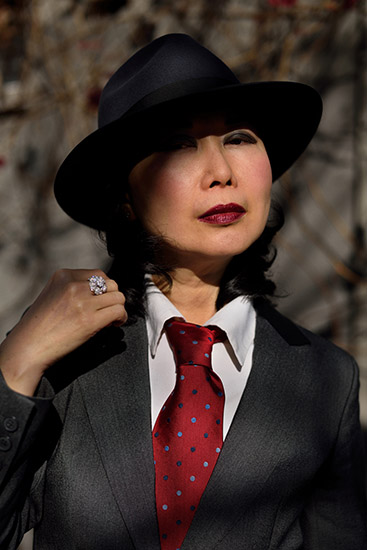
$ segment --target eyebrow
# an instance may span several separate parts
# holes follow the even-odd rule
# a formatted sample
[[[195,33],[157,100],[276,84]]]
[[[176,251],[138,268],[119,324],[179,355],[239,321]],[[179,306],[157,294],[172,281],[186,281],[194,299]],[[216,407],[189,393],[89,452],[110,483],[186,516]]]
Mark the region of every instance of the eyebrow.
[[[254,127],[254,123],[250,123],[250,121],[243,117],[239,118],[235,117],[235,115],[226,115],[225,120],[226,124],[237,125],[244,127],[248,127],[250,128]]]

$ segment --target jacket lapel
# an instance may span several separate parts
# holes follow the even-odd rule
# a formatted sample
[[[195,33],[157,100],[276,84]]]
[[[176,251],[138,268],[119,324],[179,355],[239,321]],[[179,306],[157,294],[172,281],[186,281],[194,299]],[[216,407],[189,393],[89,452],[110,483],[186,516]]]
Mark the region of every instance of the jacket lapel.
[[[288,445],[289,419],[297,415],[298,402],[294,394],[289,391],[292,386],[292,378],[304,368],[304,352],[308,347],[309,342],[296,327],[273,310],[265,308],[258,316],[252,369],[246,388],[226,439],[222,451],[207,487],[204,493],[190,529],[181,548],[185,550],[192,548],[196,550],[207,550],[215,547],[222,540],[235,524],[249,509],[255,498],[264,488],[269,478],[281,459],[284,445]],[[250,544],[256,545],[253,539]]]
[[[148,548],[152,550],[160,550],[155,504],[153,452],[151,436],[150,389],[147,353],[148,347],[144,320],[124,330],[126,348],[123,352],[113,357],[90,373],[79,379],[87,412],[110,485],[135,548]]]

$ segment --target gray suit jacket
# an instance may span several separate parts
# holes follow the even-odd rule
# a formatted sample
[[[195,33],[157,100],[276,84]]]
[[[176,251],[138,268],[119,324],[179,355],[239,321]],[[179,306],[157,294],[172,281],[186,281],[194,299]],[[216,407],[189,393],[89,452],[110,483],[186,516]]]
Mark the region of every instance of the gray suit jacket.
[[[215,468],[181,550],[247,549],[256,550],[361,550],[367,548],[362,448],[358,412],[358,369],[350,356],[324,340],[298,328],[271,308],[263,307],[258,313],[252,373]],[[12,392],[2,381],[0,389],[0,486],[1,490],[0,549],[15,549],[25,531],[35,526],[35,547],[44,550],[159,550],[160,544],[155,510],[153,457],[151,436],[150,393],[145,322],[140,322],[127,328],[108,328],[50,370],[37,398],[28,398]]]

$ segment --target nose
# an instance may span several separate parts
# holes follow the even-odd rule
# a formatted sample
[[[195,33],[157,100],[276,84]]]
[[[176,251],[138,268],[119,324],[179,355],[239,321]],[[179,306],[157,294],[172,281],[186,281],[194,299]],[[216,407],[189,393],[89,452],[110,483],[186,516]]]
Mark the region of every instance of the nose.
[[[236,186],[236,180],[230,163],[225,151],[220,143],[211,143],[207,142],[203,148],[203,163],[204,165],[202,183],[207,188],[212,188],[218,186]]]

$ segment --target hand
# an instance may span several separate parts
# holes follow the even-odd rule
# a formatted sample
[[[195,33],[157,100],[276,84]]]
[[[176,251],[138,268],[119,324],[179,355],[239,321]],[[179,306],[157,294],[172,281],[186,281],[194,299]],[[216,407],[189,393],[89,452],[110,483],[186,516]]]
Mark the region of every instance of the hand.
[[[125,297],[118,289],[116,282],[110,279],[101,270],[77,270],[61,269],[52,276],[39,296],[12,331],[0,347],[0,366],[8,385],[20,393],[32,395],[46,369],[51,365],[84,343],[103,328],[112,325],[120,325],[126,322]],[[106,280],[107,293],[95,297],[89,289],[88,279],[92,275],[100,275]]]

